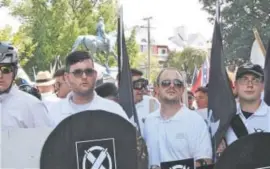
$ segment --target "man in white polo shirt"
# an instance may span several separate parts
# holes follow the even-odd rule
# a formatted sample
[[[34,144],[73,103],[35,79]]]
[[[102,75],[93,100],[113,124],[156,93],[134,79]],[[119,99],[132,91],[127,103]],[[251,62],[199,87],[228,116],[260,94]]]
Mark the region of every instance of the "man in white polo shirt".
[[[209,132],[207,126],[202,117],[190,109],[180,102],[182,96],[185,89],[183,76],[174,68],[168,68],[161,71],[157,78],[157,93],[161,106],[159,109],[148,116],[145,121],[144,139],[145,138],[149,153],[149,160],[150,166],[159,166],[161,162],[180,160],[191,158],[196,159],[196,166],[199,166],[211,163],[212,151]]]
[[[232,119],[231,126],[228,130],[226,137],[227,143],[230,144],[239,138],[246,135],[256,132],[270,132],[270,107],[266,105],[266,103],[261,99],[261,94],[264,88],[264,74],[263,70],[260,65],[255,65],[248,63],[238,68],[236,75],[235,88],[238,96],[237,115]]]
[[[102,98],[96,94],[94,90],[97,76],[97,73],[94,67],[94,63],[92,58],[88,52],[80,51],[75,51],[68,55],[66,59],[66,67],[65,78],[71,90],[71,91],[66,98],[53,105],[49,111],[51,117],[55,124],[56,125],[64,119],[69,116],[76,113],[88,110],[102,110],[117,114],[124,118],[128,120],[128,118],[121,106],[113,101],[106,99]]]
[[[148,79],[147,81],[144,77],[143,79],[143,72],[142,72],[139,70],[133,68],[132,70],[131,68],[131,72],[133,87],[133,92],[134,102],[136,107],[136,111],[138,116],[138,122],[139,120],[140,129],[143,136],[144,128],[144,126],[145,118],[150,114],[156,110],[157,110],[160,105],[159,106],[159,101],[155,98],[151,96],[145,95],[145,90],[147,90],[148,84]],[[119,75],[117,76],[118,80],[119,80]]]

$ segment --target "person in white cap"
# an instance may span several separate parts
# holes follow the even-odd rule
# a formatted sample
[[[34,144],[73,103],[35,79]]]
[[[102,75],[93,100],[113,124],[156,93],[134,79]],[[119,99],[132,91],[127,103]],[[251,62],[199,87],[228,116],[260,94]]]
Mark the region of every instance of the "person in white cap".
[[[17,73],[18,69],[18,55],[16,49],[11,45],[7,43],[0,42],[0,106],[1,122],[1,126],[2,130],[12,129],[17,128],[28,128],[45,127],[49,127],[53,125],[49,119],[47,110],[44,104],[39,100],[33,96],[25,92],[19,90],[13,83]]]

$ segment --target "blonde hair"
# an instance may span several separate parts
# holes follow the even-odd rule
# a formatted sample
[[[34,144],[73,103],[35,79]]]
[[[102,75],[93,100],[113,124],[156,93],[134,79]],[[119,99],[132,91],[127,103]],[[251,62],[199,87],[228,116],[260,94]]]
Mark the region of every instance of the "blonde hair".
[[[186,76],[176,68],[172,67],[167,67],[169,68],[165,68],[160,71],[156,79],[156,85],[159,86],[160,80],[161,75],[166,71],[169,70],[173,70],[180,74],[180,75],[183,79],[184,87],[184,89],[181,100],[181,103],[186,104],[184,105],[188,106],[188,92],[186,86],[187,86],[186,81]]]

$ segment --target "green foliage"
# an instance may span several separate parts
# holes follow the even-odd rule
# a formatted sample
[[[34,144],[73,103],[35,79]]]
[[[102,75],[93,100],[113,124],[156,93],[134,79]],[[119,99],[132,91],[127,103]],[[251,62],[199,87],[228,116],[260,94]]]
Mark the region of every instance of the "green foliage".
[[[4,6],[6,6],[10,4],[11,0],[0,0],[0,8]]]
[[[26,63],[26,69],[30,72],[33,66],[35,66],[40,70],[49,69],[50,64],[57,55],[61,55],[61,60],[63,61],[65,56],[69,53],[76,38],[80,35],[91,34],[95,34],[97,19],[99,16],[103,16],[106,26],[106,31],[109,32],[116,28],[116,8],[113,0],[104,1],[98,4],[96,2],[98,1],[80,0],[28,0],[20,1],[17,3],[1,3],[1,5],[8,6],[14,16],[21,19],[22,23],[21,33],[26,36],[23,37],[17,36],[23,39],[17,40],[18,41],[23,42],[28,39],[27,44],[29,44],[31,48],[30,53],[24,53],[34,57]],[[115,64],[113,59],[110,58],[110,63]],[[105,56],[99,55],[103,57]]]
[[[7,41],[12,43],[17,49],[19,53],[20,63],[21,66],[23,66],[31,59],[33,51],[34,51],[35,47],[32,42],[32,39],[25,35],[24,31],[22,26],[20,30],[14,34],[12,32],[12,27],[8,25],[4,28],[5,29],[0,30],[0,40],[3,41]]]
[[[207,56],[207,52],[204,51],[199,49],[192,48],[188,47],[190,48],[186,48],[181,52],[173,52],[169,54],[169,56],[168,60],[166,64],[170,66],[170,67],[174,67],[181,71],[183,71],[186,73],[187,77],[187,82],[190,83],[193,73],[195,66],[196,66],[199,68],[203,63]]]
[[[8,25],[7,25],[2,29],[0,31],[0,40],[3,41],[10,41],[12,36],[12,27]]]
[[[126,42],[127,48],[127,50],[129,57],[131,67],[136,67],[137,64],[138,66],[140,62],[141,62],[139,54],[139,46],[136,41],[136,29],[135,27],[132,31],[130,36]]]
[[[147,54],[139,54],[134,62],[132,67],[140,70],[143,71],[145,76],[146,76],[146,74],[148,66],[148,58]],[[157,57],[155,56],[151,56],[150,59],[151,64],[150,65],[151,70],[150,77],[150,82],[153,83],[155,81],[158,74],[161,69],[161,64],[160,66],[159,61]]]
[[[224,52],[226,57],[231,58],[238,58],[249,59],[251,50],[252,44],[255,38],[253,32],[253,28],[257,28],[257,29],[265,46],[265,48],[270,36],[270,28],[268,24],[270,20],[269,12],[270,4],[268,0],[225,0],[225,4],[222,7],[221,15],[222,19],[222,30],[224,42]],[[216,0],[199,0],[203,5],[203,9],[209,13],[211,17],[208,19],[212,22],[215,14]]]

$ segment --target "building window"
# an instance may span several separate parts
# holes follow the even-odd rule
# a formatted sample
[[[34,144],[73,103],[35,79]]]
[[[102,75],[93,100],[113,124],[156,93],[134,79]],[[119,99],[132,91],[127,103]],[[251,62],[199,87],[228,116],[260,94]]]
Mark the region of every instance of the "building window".
[[[161,52],[161,54],[166,54],[167,53],[166,49],[162,49]]]

